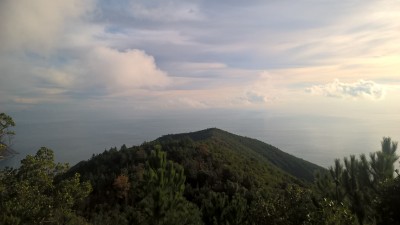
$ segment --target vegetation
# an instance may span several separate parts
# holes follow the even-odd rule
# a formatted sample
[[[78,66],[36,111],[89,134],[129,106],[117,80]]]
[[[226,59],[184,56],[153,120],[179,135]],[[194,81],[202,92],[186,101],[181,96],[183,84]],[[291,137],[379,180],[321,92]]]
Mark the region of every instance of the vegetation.
[[[10,129],[15,126],[15,123],[12,118],[8,115],[4,113],[0,113],[0,160],[11,156],[17,153],[11,149],[10,146],[11,140],[12,138],[15,134],[16,133]]]
[[[166,135],[158,139],[157,141],[166,142],[173,140],[179,141],[185,139],[193,140],[194,142],[199,143],[205,142],[206,143],[213,142],[217,148],[224,148],[224,150],[229,150],[229,149],[249,157],[260,158],[268,164],[271,164],[289,174],[299,179],[311,182],[314,180],[315,171],[324,170],[324,169],[314,164],[286,153],[273,146],[257,140],[232,134],[222,130],[214,128],[201,131],[189,133],[172,135]]]
[[[6,168],[0,172],[0,224],[85,224],[85,220],[81,217],[73,210],[74,206],[86,198],[91,191],[91,185],[87,182],[80,182],[80,175],[78,174],[63,180],[56,181],[56,177],[65,172],[68,167],[66,164],[54,163],[54,156],[52,150],[45,148],[41,148],[35,156],[28,156],[21,161],[21,165],[19,169]]]
[[[381,143],[382,148],[381,151],[370,154],[369,159],[363,154],[358,158],[352,154],[349,158],[345,157],[342,164],[339,159],[335,160],[335,165],[329,169],[329,174],[319,175],[316,184],[319,194],[339,204],[346,205],[355,216],[359,225],[368,224],[399,224],[400,220],[395,215],[398,204],[395,200],[399,197],[400,192],[396,192],[398,185],[398,178],[394,179],[395,170],[394,165],[398,158],[396,154],[397,146],[397,142],[393,142],[390,137],[384,137]]]
[[[388,138],[382,139],[382,150],[375,153],[371,153],[368,158],[364,155],[336,160],[333,166],[327,170],[287,154],[271,146],[256,140],[235,135],[216,129],[208,129],[203,131],[185,134],[163,136],[155,141],[128,148],[124,145],[119,149],[113,148],[82,162],[69,169],[67,164],[54,163],[53,151],[42,147],[35,156],[28,156],[21,161],[21,167],[17,169],[7,168],[0,171],[0,224],[137,224],[164,225],[195,224],[218,225],[259,225],[331,225],[400,224],[400,208],[398,204],[400,200],[400,181],[398,177],[394,177],[397,143]],[[309,178],[311,172],[319,172],[315,179]]]

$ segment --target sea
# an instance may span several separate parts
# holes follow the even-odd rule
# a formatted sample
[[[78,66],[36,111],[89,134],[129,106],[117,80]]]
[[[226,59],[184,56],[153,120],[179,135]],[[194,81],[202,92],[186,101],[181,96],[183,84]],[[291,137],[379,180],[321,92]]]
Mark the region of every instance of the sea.
[[[46,147],[52,149],[55,153],[55,161],[60,162],[66,162],[73,165],[83,160],[88,160],[94,154],[98,154],[112,147],[118,148],[124,144],[129,147],[153,140],[163,135],[197,131],[208,128],[219,128],[232,133],[257,139],[275,146],[284,151],[295,156],[327,168],[333,164],[334,159],[346,157],[353,155],[367,154],[380,150],[380,142],[384,136],[390,136],[394,140],[400,140],[400,118],[383,116],[370,118],[324,116],[287,114],[256,112],[230,112],[225,110],[215,112],[203,111],[187,113],[177,113],[142,115],[127,115],[120,117],[112,115],[92,116],[71,116],[60,119],[56,117],[32,118],[18,114],[14,119],[18,125],[14,129],[16,134],[11,147],[20,153],[9,159],[0,161],[0,167],[18,167],[22,159],[28,155],[34,155],[40,147]]]

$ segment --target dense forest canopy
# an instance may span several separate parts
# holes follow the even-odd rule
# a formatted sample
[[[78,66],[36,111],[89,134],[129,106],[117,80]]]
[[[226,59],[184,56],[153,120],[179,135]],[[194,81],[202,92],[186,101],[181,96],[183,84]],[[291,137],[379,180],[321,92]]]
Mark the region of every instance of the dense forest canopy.
[[[217,225],[224,224],[321,225],[335,225],[400,224],[400,181],[395,171],[397,143],[386,137],[381,142],[382,149],[369,155],[351,156],[335,160],[334,165],[327,170],[283,152],[274,147],[256,140],[231,134],[215,128],[197,132],[175,135],[167,135],[153,141],[144,143],[140,146],[112,148],[70,168],[67,164],[55,163],[53,150],[41,147],[34,156],[28,155],[21,163],[20,168],[6,168],[0,171],[0,224],[142,224],[161,225],[198,224]],[[310,180],[310,173],[316,176]]]

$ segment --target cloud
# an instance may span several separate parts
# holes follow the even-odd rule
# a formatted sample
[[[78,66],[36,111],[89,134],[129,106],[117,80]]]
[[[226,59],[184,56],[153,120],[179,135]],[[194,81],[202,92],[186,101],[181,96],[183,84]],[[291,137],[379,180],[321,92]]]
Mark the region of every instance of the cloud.
[[[89,10],[92,8],[92,0],[87,0],[83,1],[79,0],[62,1],[42,0],[31,1],[27,0],[13,1],[15,0],[4,0],[0,2],[0,51],[4,50],[8,51],[23,50],[34,51],[37,53],[43,53],[52,49],[59,41],[64,29],[69,25],[75,22]]]
[[[97,47],[91,51],[84,60],[82,64],[83,68],[83,74],[86,74],[88,79],[84,79],[84,83],[94,83],[94,79],[102,85],[112,88],[113,92],[119,89],[142,88],[154,88],[166,86],[171,82],[165,72],[157,68],[154,58],[143,51],[136,49],[131,49],[124,51],[119,51],[111,48],[103,47]]]
[[[16,97],[18,98],[14,98],[13,100],[15,103],[26,104],[36,104],[40,102],[38,99],[30,98],[22,98]]]
[[[282,82],[282,77],[278,74],[271,72],[263,71],[258,73],[258,75],[255,80],[245,87],[245,91],[243,96],[241,97],[246,103],[257,104],[267,103],[267,102],[271,103],[283,98],[287,91],[286,87]]]
[[[199,20],[203,18],[202,14],[200,13],[197,5],[193,4],[179,2],[169,1],[158,1],[157,3],[151,2],[153,3],[148,3],[148,1],[142,1],[141,3],[138,1],[133,1],[131,9],[132,9],[132,14],[134,18],[160,22],[173,22],[184,21]]]
[[[179,107],[186,107],[198,109],[203,108],[208,108],[210,107],[207,103],[203,101],[199,101],[194,99],[185,97],[182,97],[175,100],[169,100],[170,106]]]
[[[113,47],[113,39],[105,35],[106,25],[93,23],[92,17],[96,8],[95,1],[89,0],[54,1],[50,0],[39,0],[34,2],[25,0],[17,1],[6,0],[0,2],[0,70],[4,72],[1,78],[0,87],[3,91],[0,101],[33,104],[44,102],[55,102],[70,98],[104,97],[134,95],[136,89],[158,89],[169,85],[171,81],[166,72],[159,69],[153,56],[135,47],[124,46],[120,48]]]
[[[316,85],[311,87],[307,89],[307,92],[318,95],[323,95],[328,97],[341,98],[354,98],[352,99],[363,98],[377,100],[383,99],[385,95],[385,88],[381,85],[378,84],[373,81],[367,80],[360,80],[354,83],[345,83],[341,82],[337,79],[335,79],[334,82],[322,85]]]
[[[247,91],[245,95],[247,101],[251,103],[265,103],[267,101],[265,96],[259,93],[252,91]]]
[[[213,70],[226,69],[227,67],[228,66],[222,63],[213,63],[195,62],[184,62],[182,63],[177,63],[173,65],[173,66],[178,68],[179,70],[186,71],[206,71]]]
[[[124,51],[120,51],[115,49],[101,46],[97,46],[89,49],[86,54],[79,56],[75,55],[76,59],[56,69],[41,68],[36,70],[37,76],[41,81],[41,83],[47,83],[49,87],[63,88],[67,91],[91,95],[90,93],[102,96],[118,95],[125,93],[130,93],[136,89],[150,89],[161,88],[171,83],[170,79],[166,73],[158,68],[153,57],[138,49],[129,49]]]
[[[33,70],[34,75],[35,74],[39,81],[43,86],[52,87],[68,87],[73,85],[74,77],[67,73],[53,68],[37,68]]]
[[[53,1],[47,0],[27,1],[0,0],[0,99],[2,103],[12,102],[36,104],[43,102],[59,102],[63,100],[74,102],[88,102],[97,100],[101,106],[106,99],[124,105],[128,100],[132,105],[154,109],[165,104],[172,108],[183,107],[203,108],[220,107],[264,107],[268,101],[268,108],[303,99],[305,88],[315,84],[323,84],[325,79],[362,79],[385,83],[381,78],[397,78],[399,56],[395,50],[399,45],[397,30],[398,7],[394,1],[385,7],[372,1],[340,2],[329,0],[325,3],[282,1],[258,1],[246,2],[235,0],[228,5],[215,1],[162,1],[130,0],[117,2],[90,0]],[[380,99],[384,97],[384,89],[375,83],[368,86],[365,81],[349,84],[337,82],[332,84],[314,86],[308,89],[315,94],[337,97]],[[259,74],[266,69],[270,74]],[[390,91],[389,86],[385,84],[385,89]],[[349,64],[358,66],[349,68]]]

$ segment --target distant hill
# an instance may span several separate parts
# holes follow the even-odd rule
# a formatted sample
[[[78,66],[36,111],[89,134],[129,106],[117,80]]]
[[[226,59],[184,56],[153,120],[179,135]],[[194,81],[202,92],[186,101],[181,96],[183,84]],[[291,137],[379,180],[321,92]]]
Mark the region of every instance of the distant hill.
[[[281,224],[290,225],[305,224],[316,225],[329,223],[334,224],[369,224],[377,218],[387,218],[385,205],[374,206],[371,201],[383,202],[395,206],[396,200],[392,198],[399,180],[392,177],[394,169],[382,177],[371,172],[369,168],[376,168],[380,161],[371,156],[371,161],[361,157],[359,162],[355,156],[351,156],[349,161],[345,160],[344,168],[335,160],[335,166],[342,169],[330,169],[332,173],[321,167],[286,153],[270,145],[257,140],[232,134],[216,128],[212,128],[196,132],[165,135],[153,141],[129,148],[123,145],[118,149],[114,147],[77,164],[65,172],[62,164],[54,164],[53,151],[42,147],[34,157],[30,156],[23,160],[20,170],[5,169],[0,177],[6,181],[2,187],[6,192],[2,206],[9,207],[1,224],[14,223],[34,206],[38,209],[29,220],[34,224],[37,218],[42,218],[42,209],[51,208],[46,215],[57,215],[49,220],[57,219],[60,223],[77,224],[111,224],[188,225],[204,225]],[[395,153],[398,144],[385,137],[381,147],[390,146],[390,151],[374,153],[377,155],[382,154],[389,159],[391,166],[398,158]],[[393,224],[396,218],[391,216],[389,220],[379,224]],[[364,218],[370,212],[379,216],[371,218]],[[373,205],[369,208],[357,208],[362,200],[362,206]],[[395,207],[389,211],[391,215],[396,215]],[[8,211],[14,212],[16,216],[8,217]],[[318,172],[317,180],[313,182],[313,175]],[[377,178],[381,179],[391,183],[384,184]],[[23,196],[16,202],[15,196]],[[351,172],[352,177],[345,176]],[[47,189],[41,190],[44,185]]]
[[[273,146],[258,140],[233,134],[217,128],[210,128],[205,130],[188,133],[166,135],[156,140],[163,143],[173,140],[183,140],[188,138],[197,143],[213,143],[218,147],[231,150],[241,154],[259,159],[262,163],[264,159],[278,168],[288,173],[297,178],[311,182],[314,178],[315,172],[325,169],[315,164],[289,154]]]
[[[214,190],[224,189],[227,183],[234,182],[248,189],[259,187],[270,189],[276,188],[281,189],[282,185],[294,183],[302,186],[312,182],[314,174],[325,169],[314,164],[286,153],[273,146],[254,139],[237,135],[215,128],[212,128],[200,131],[187,133],[165,135],[153,141],[129,148],[123,145],[120,150],[113,148],[101,154],[94,156],[88,161],[82,161],[70,169],[70,173],[79,172],[85,178],[95,179],[99,177],[112,177],[119,173],[125,168],[136,170],[141,170],[149,154],[158,144],[162,150],[167,152],[167,158],[183,166],[188,184],[194,187],[201,187],[205,185]],[[107,176],[107,174],[115,174],[112,176]]]
[[[184,200],[202,212],[204,224],[216,224],[210,220],[210,215],[219,216],[225,215],[218,210],[230,210],[227,204],[232,204],[244,210],[260,207],[263,212],[263,206],[268,205],[272,201],[278,204],[287,200],[281,200],[281,196],[292,196],[291,187],[295,186],[305,190],[310,187],[315,172],[324,169],[316,165],[288,154],[272,146],[257,140],[232,134],[215,128],[195,132],[179,134],[165,135],[153,141],[144,143],[140,146],[113,148],[77,164],[61,177],[56,178],[60,181],[72,177],[76,173],[81,174],[82,180],[91,182],[93,190],[85,204],[80,206],[93,221],[97,215],[108,215],[109,211],[121,217],[121,206],[128,204],[135,207],[137,212],[148,195],[148,187],[149,171],[148,164],[155,150],[160,149],[166,153],[166,159],[172,161],[173,165],[183,169],[184,177]],[[121,176],[126,177],[128,197],[126,203],[122,202],[117,187],[122,183]],[[168,181],[168,178],[161,178],[160,182]],[[133,210],[129,207],[122,210]],[[239,205],[237,198],[241,198]],[[246,215],[251,215],[249,210]],[[171,174],[176,174],[172,172],[164,175]],[[254,212],[258,217],[259,213]],[[161,174],[161,170],[156,170]],[[237,215],[236,211],[232,215]]]

